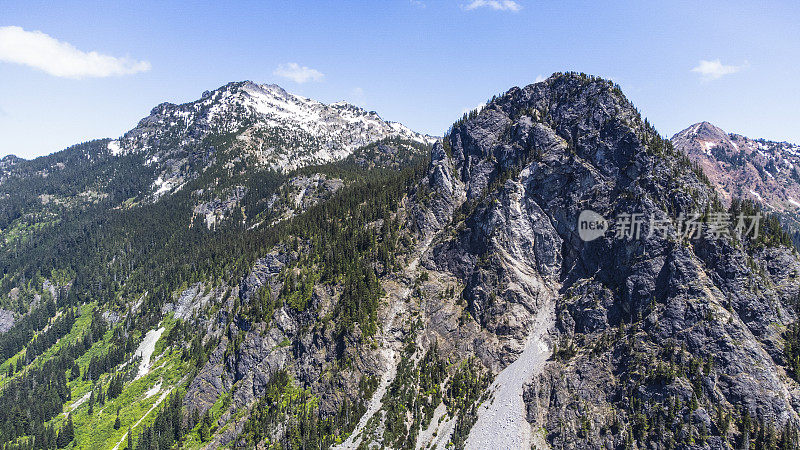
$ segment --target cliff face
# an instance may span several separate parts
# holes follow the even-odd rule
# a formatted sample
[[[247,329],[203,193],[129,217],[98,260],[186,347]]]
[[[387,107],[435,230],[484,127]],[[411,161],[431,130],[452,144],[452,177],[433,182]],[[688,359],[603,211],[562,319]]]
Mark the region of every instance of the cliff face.
[[[703,436],[712,448],[740,439],[744,427],[734,425],[743,411],[772,427],[797,426],[798,384],[786,375],[781,332],[796,315],[790,304],[797,292],[798,258],[789,248],[749,246],[729,237],[687,239],[676,226],[678,217],[694,214],[728,214],[711,187],[686,160],[645,123],[616,87],[602,80],[564,74],[522,89],[514,88],[453,127],[442,147],[435,148],[428,180],[434,197],[417,215],[419,228],[429,233],[442,229],[423,264],[429,269],[455,278],[464,288],[461,297],[483,336],[474,350],[484,364],[500,377],[521,382],[529,429],[514,431],[521,440],[590,448],[621,445],[631,439],[642,445],[696,442]],[[613,222],[605,236],[587,243],[580,239],[577,227],[580,211],[591,209]],[[475,428],[468,443],[508,442],[509,430],[497,426]],[[625,214],[642,214],[640,238],[616,238]],[[512,361],[529,357],[543,339],[552,358],[545,363],[535,357],[523,378]],[[650,233],[649,219],[673,219],[664,233]],[[491,401],[484,405],[485,414],[494,413]],[[492,388],[505,392],[509,386],[496,383]],[[541,327],[554,314],[553,328]],[[444,340],[459,339],[451,334],[439,333]],[[504,409],[502,417],[513,417],[512,411]]]

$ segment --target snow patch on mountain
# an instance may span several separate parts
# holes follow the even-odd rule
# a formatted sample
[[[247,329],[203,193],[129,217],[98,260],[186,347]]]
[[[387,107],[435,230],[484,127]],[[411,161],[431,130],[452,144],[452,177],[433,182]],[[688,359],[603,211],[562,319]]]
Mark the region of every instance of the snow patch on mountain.
[[[121,154],[122,152],[122,148],[121,148],[119,140],[113,140],[108,143],[107,147],[109,151],[110,151],[112,155],[117,156]]]
[[[151,357],[154,352],[156,343],[159,339],[165,330],[165,327],[159,328],[148,331],[140,344],[135,351],[134,356],[141,357],[141,360],[136,378],[136,380],[146,375],[149,371],[151,367]]]
[[[400,138],[423,143],[432,144],[438,138],[412,131],[402,124],[384,121],[378,114],[344,102],[327,104],[289,93],[277,85],[259,85],[250,81],[229,84],[213,92],[204,94],[200,100],[180,105],[165,103],[154,108],[150,116],[142,120],[137,128],[128,133],[114,144],[115,151],[153,151],[165,161],[164,155],[194,148],[203,144],[203,138],[215,134],[234,134],[243,151],[255,155],[260,163],[277,169],[288,170],[308,164],[328,162],[346,157],[355,149],[386,138]]]
[[[313,164],[322,164],[345,158],[359,148],[384,139],[399,139],[428,144],[434,143],[439,138],[415,132],[400,123],[384,121],[377,113],[343,102],[327,104],[289,93],[275,84],[261,85],[247,81],[230,83],[214,91],[204,93],[201,99],[180,105],[165,103],[158,105],[133,129],[120,138],[109,143],[108,148],[112,154],[145,153],[145,165],[157,168],[150,199],[155,200],[179,189],[187,182],[219,161],[226,167],[233,167],[233,161],[281,171],[287,171]]]

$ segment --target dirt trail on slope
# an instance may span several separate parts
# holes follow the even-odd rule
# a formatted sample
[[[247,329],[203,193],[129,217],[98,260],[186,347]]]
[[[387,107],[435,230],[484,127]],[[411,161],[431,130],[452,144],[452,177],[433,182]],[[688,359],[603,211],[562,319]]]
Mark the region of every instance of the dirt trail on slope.
[[[78,408],[80,406],[84,403],[89,400],[92,391],[90,391],[86,393],[80,398],[70,405],[69,410],[71,412]]]
[[[129,428],[132,430],[136,428],[149,414],[159,406],[171,391],[172,390],[168,390],[163,392],[159,398],[143,416],[134,424]],[[128,432],[125,432],[120,440],[113,448],[113,450],[118,450],[120,446],[127,438]]]

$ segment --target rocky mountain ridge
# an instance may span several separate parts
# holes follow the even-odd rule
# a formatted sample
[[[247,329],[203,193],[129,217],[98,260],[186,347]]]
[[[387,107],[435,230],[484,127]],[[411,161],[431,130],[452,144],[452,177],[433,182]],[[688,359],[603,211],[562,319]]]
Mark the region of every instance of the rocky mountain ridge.
[[[10,155],[0,160],[0,194],[5,200],[0,206],[0,246],[27,238],[34,226],[57,223],[63,211],[75,212],[90,209],[126,208],[145,203],[152,203],[191,184],[194,203],[192,217],[203,217],[208,228],[241,207],[240,202],[248,188],[232,180],[267,170],[286,173],[303,167],[340,161],[352,156],[398,167],[434,141],[433,137],[414,132],[401,124],[382,120],[377,114],[343,102],[328,105],[289,93],[276,85],[261,85],[247,81],[230,83],[213,91],[206,91],[199,100],[179,105],[168,103],[159,104],[134,128],[118,139],[102,139],[79,144],[59,152],[29,161]],[[359,150],[373,151],[381,148],[380,155],[362,156]],[[242,211],[245,215],[257,212]]]
[[[117,140],[107,143],[112,154],[139,152],[147,155],[147,164],[159,164],[161,173],[153,186],[156,197],[172,191],[182,185],[192,173],[202,171],[221,158],[215,151],[214,140],[230,139],[234,153],[224,164],[230,168],[243,161],[260,166],[282,171],[292,170],[311,164],[323,164],[345,158],[358,148],[389,138],[397,138],[425,144],[431,144],[436,138],[411,131],[401,123],[384,121],[377,114],[344,102],[327,105],[307,98],[288,93],[278,85],[260,85],[249,81],[230,83],[216,90],[205,92],[200,100],[180,105],[165,103],[159,105],[133,129]]]
[[[674,227],[664,236],[645,236],[637,242],[608,236],[586,244],[576,234],[578,213],[587,206],[609,217],[628,211],[669,217],[723,207],[699,171],[639,116],[617,87],[603,80],[571,74],[555,76],[545,82],[510,91],[458,122],[433,151],[428,173],[407,204],[397,212],[419,232],[402,275],[382,279],[388,302],[377,311],[382,325],[377,349],[355,358],[356,373],[381,377],[344,449],[368,442],[398,448],[427,445],[478,448],[494,445],[509,447],[622,448],[627,442],[638,445],[719,448],[749,439],[750,427],[737,420],[741,413],[775,429],[797,427],[798,385],[783,369],[782,326],[797,317],[792,305],[800,265],[792,249],[745,247],[732,241],[687,240]],[[425,381],[404,374],[434,370],[437,359],[469,362],[476,383],[465,409],[451,409],[453,391],[444,388],[440,402],[417,391]],[[422,416],[413,413],[403,426],[395,422],[397,411],[414,410],[419,401],[430,406]],[[270,355],[262,363],[281,365],[286,356]],[[303,380],[305,371],[325,364],[318,361],[295,373]],[[401,288],[417,278],[418,293]],[[316,389],[330,393],[324,381]],[[276,330],[299,329],[279,324]],[[450,377],[461,373],[452,365]]]
[[[776,142],[763,139],[753,139],[734,133],[728,133],[708,122],[702,122],[689,127],[671,138],[673,144],[701,166],[719,192],[722,200],[728,204],[735,197],[756,201],[769,211],[781,215],[785,223],[796,230],[800,211],[800,149],[800,145],[783,142]]]

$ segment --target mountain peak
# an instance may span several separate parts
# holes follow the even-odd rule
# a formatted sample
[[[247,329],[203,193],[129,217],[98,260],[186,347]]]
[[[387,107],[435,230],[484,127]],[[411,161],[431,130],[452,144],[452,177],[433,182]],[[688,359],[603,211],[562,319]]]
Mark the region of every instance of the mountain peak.
[[[398,123],[384,121],[378,114],[344,102],[338,102],[330,105],[290,93],[276,84],[259,84],[249,80],[229,83],[215,90],[204,92],[200,99],[182,104],[163,103],[153,108],[150,115],[139,122],[138,126],[120,138],[109,143],[108,148],[113,155],[132,153],[144,153],[149,164],[160,166],[160,176],[153,190],[160,195],[177,189],[202,171],[224,160],[235,160],[262,167],[286,171],[312,164],[321,164],[345,158],[358,148],[388,138],[396,138],[427,144],[433,143],[436,138],[413,131]],[[221,148],[218,142],[227,142]]]
[[[697,152],[710,155],[713,148],[729,151],[733,151],[737,150],[737,145],[731,140],[731,136],[727,132],[707,121],[703,121],[692,125],[674,135],[671,140],[675,144],[680,148],[685,150],[691,148],[689,154]]]
[[[774,142],[761,139],[756,140],[737,134],[729,133],[710,123],[705,121],[693,125],[675,134],[671,140],[676,148],[686,153],[689,158],[700,165],[725,202],[729,202],[735,197],[754,200],[774,212],[787,213],[791,222],[797,221],[794,216],[800,206],[800,175],[796,168],[800,163],[800,148],[791,144]]]
[[[704,121],[694,124],[678,133],[676,135],[684,134],[688,137],[689,136],[700,139],[728,139],[728,133],[711,123],[706,121]]]
[[[708,179],[658,134],[610,80],[567,72],[505,93],[459,120],[432,149],[418,143],[432,139],[345,102],[325,104],[251,81],[230,83],[186,104],[164,103],[121,139],[92,141],[0,172],[0,235],[5,303],[23,313],[14,331],[1,332],[9,313],[0,309],[0,349],[15,367],[4,374],[5,434],[25,445],[39,444],[39,431],[63,422],[65,409],[77,419],[75,446],[110,447],[126,439],[110,429],[109,415],[92,412],[117,410],[123,430],[156,410],[148,424],[136,429],[136,446],[262,446],[310,435],[315,447],[460,448],[602,448],[683,446],[702,435],[705,448],[730,448],[749,430],[791,429],[798,425],[796,301],[800,261],[771,219],[762,228],[763,236],[734,238],[735,224],[710,219],[746,211],[721,206]],[[769,186],[786,186],[800,149],[739,137],[703,121],[674,139],[719,168],[740,167],[757,178],[736,181],[756,193]],[[49,406],[35,427],[17,407],[40,397]],[[289,169],[311,164],[306,170],[280,174],[264,168]],[[688,216],[707,216],[693,232]],[[4,338],[25,326],[26,339]],[[749,417],[753,428],[742,428],[737,416]],[[179,431],[156,439],[160,427]],[[349,155],[345,164],[323,164]]]
[[[783,397],[780,370],[766,352],[746,354],[738,349],[762,345],[754,338],[740,341],[742,325],[729,325],[772,300],[741,287],[754,280],[740,244],[706,239],[691,240],[680,227],[684,216],[710,210],[724,214],[709,183],[701,173],[661,138],[611,81],[577,74],[557,74],[540,83],[512,89],[491,101],[487,107],[456,122],[440,146],[434,148],[429,176],[430,190],[441,194],[420,217],[418,228],[427,235],[454,223],[453,238],[434,249],[425,266],[431,279],[436,271],[463,274],[464,286],[459,300],[470,306],[471,317],[509,348],[520,345],[509,366],[484,357],[488,367],[499,367],[493,394],[496,401],[482,408],[467,440],[466,448],[530,448],[530,417],[541,421],[532,425],[559,429],[582,414],[563,405],[604,404],[601,409],[631,412],[631,398],[643,405],[660,403],[671,380],[652,378],[634,386],[615,374],[635,372],[614,348],[599,359],[594,351],[554,351],[556,363],[543,368],[547,352],[537,353],[537,339],[545,341],[548,319],[556,323],[550,327],[565,333],[558,350],[574,339],[592,343],[615,331],[635,329],[637,350],[643,355],[673,355],[674,346],[664,346],[667,339],[690,346],[694,358],[732,361],[719,369],[732,381],[714,394],[751,411],[772,409],[782,417],[796,417],[792,404]],[[546,434],[550,447],[562,447],[616,448],[619,443],[586,433],[575,438],[562,430]],[[671,231],[663,234],[636,232],[626,237],[619,226],[639,215],[644,221],[665,218]],[[615,220],[617,231],[586,239],[579,231],[588,212],[605,232]],[[728,141],[729,136],[711,124],[698,124],[684,134],[704,140],[714,136]],[[507,408],[519,394],[533,402],[545,397],[545,406],[530,415],[531,408]],[[579,380],[588,384],[583,398],[561,380]],[[731,311],[731,319],[711,320],[711,311]],[[752,383],[746,380],[755,373],[768,373],[769,381]],[[764,309],[758,325],[774,323],[774,317]],[[696,395],[690,388],[680,395],[684,405]],[[496,417],[511,425],[498,432]],[[524,380],[511,389],[512,380],[533,379],[527,388]],[[780,262],[793,270],[798,262]],[[641,374],[654,364],[643,362]],[[739,392],[750,392],[744,402]]]

